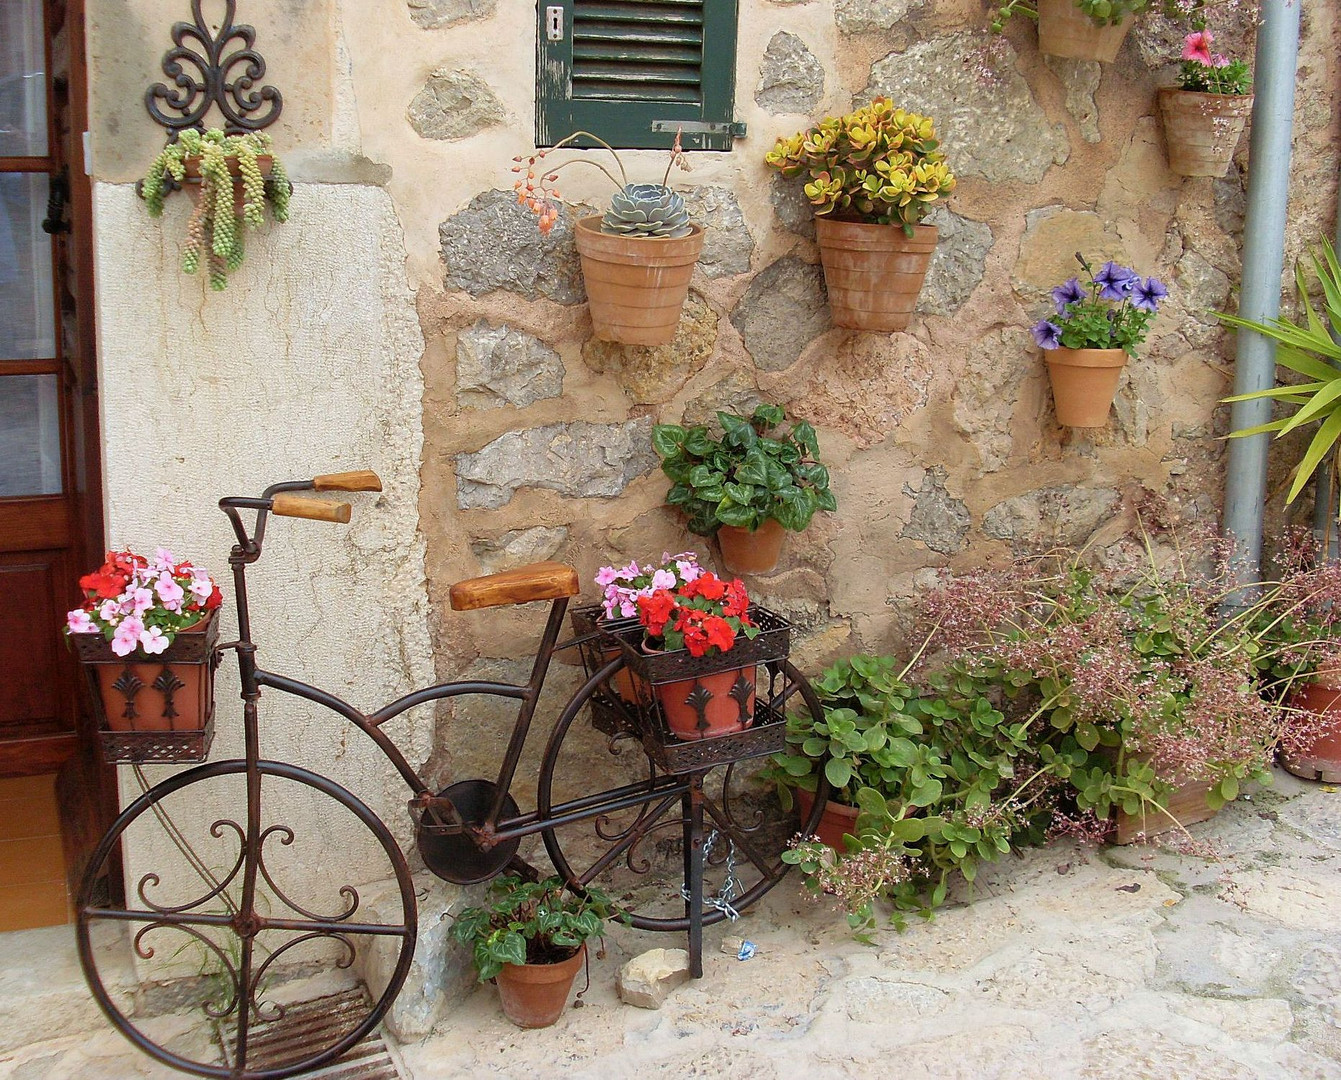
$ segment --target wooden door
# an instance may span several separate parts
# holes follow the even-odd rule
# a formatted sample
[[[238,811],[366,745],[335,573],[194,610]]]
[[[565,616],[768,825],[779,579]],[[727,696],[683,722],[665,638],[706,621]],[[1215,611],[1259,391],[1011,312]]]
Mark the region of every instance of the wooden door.
[[[96,368],[93,356],[90,186],[83,167],[82,142],[87,106],[82,9],[79,0],[0,0],[0,777],[60,775],[55,785],[65,843],[65,872],[77,873],[82,851],[103,820],[110,790],[107,773],[96,765],[93,730],[76,666],[61,637],[65,611],[78,601],[77,578],[101,552],[101,516],[97,434]]]

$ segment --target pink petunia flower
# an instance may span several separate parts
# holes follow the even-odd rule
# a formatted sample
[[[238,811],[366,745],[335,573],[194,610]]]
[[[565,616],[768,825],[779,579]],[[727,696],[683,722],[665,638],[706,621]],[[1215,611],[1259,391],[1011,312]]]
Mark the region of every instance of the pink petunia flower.
[[[189,586],[192,596],[199,602],[203,604],[213,592],[214,584],[207,573],[195,573]]]
[[[135,589],[132,595],[133,605],[132,611],[136,615],[141,615],[155,604],[152,590],[145,588]]]
[[[1230,62],[1229,58],[1223,54],[1216,53],[1211,56],[1210,62],[1210,66],[1217,68],[1223,68],[1229,66]]]
[[[111,624],[115,624],[122,614],[121,602],[117,599],[109,599],[103,601],[99,608],[99,615],[103,621]]]
[[[673,590],[676,585],[676,577],[674,573],[668,570],[662,569],[658,569],[653,575],[650,587],[653,592],[660,589]]]
[[[139,636],[139,644],[143,649],[145,653],[152,655],[164,652],[170,644],[160,627],[152,627],[143,630]]]
[[[1212,61],[1210,48],[1213,38],[1210,31],[1203,30],[1190,33],[1186,36],[1184,47],[1181,58],[1186,61],[1195,61],[1211,67]]]
[[[595,583],[599,586],[604,587],[610,585],[616,580],[617,572],[613,565],[600,568],[595,577]]]
[[[176,564],[175,558],[171,551],[161,546],[156,548],[154,558],[151,565],[151,569],[158,571],[166,571],[171,572]]]
[[[156,583],[155,588],[165,607],[171,610],[179,610],[184,596],[184,591],[168,573],[164,571],[159,577]]]
[[[70,633],[95,633],[98,629],[87,611],[81,608],[70,611],[67,615],[67,626]]]
[[[138,617],[132,616],[123,620],[117,628],[111,643],[112,651],[119,656],[125,656],[134,651],[139,643],[140,636],[144,631],[144,624]]]

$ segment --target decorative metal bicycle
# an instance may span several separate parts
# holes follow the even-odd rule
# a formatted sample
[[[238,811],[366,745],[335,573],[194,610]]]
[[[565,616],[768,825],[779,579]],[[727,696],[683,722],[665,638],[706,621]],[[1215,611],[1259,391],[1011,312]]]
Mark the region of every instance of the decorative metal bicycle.
[[[295,764],[261,758],[258,699],[267,688],[331,709],[372,739],[407,786],[418,854],[431,872],[459,885],[483,882],[506,870],[537,876],[520,849],[538,835],[554,868],[575,891],[597,881],[615,895],[636,928],[687,932],[693,974],[701,975],[702,928],[747,908],[778,882],[788,869],[780,857],[794,832],[812,832],[825,803],[821,790],[806,823],[790,819],[745,764],[782,748],[787,709],[822,709],[811,687],[787,660],[789,626],[778,616],[757,606],[750,612],[764,632],[731,650],[731,664],[759,677],[756,695],[737,694],[744,730],[719,737],[680,742],[668,732],[652,688],[705,673],[671,654],[649,659],[638,652],[636,622],[600,623],[597,607],[572,611],[575,635],[559,643],[569,599],[580,591],[575,569],[546,562],[456,584],[450,594],[457,611],[549,600],[549,613],[529,680],[523,685],[482,681],[449,682],[419,689],[369,714],[323,690],[258,667],[249,614],[246,567],[260,559],[269,514],[347,523],[351,507],[293,492],[382,490],[375,474],[360,471],[272,485],[259,497],[220,500],[238,538],[230,553],[240,637],[216,648],[237,655],[241,679],[245,756],[196,766],[150,787],[121,813],[92,855],[77,905],[78,950],[91,990],[111,1022],[148,1055],[188,1073],[246,1080],[268,1080],[313,1070],[338,1058],[372,1031],[394,1001],[411,966],[419,921],[410,867],[390,829],[366,804],[335,781]],[[435,794],[382,728],[411,707],[467,695],[517,702],[517,714],[496,779],[461,779]],[[585,668],[580,686],[556,716],[540,763],[534,810],[522,811],[510,792],[553,656],[575,647]],[[341,1003],[339,1020],[314,1032],[300,1003],[307,975],[351,966],[360,949],[380,950],[386,988]],[[107,924],[126,924],[144,973],[128,984],[97,937]],[[100,885],[125,859],[128,900],[120,908],[95,905]],[[154,1008],[154,996],[194,999],[213,1029]],[[201,811],[230,799],[245,802],[245,819]],[[339,855],[366,869],[358,886],[343,881]],[[201,822],[199,838],[182,835],[187,820]],[[272,820],[274,803],[282,803],[291,823]],[[702,708],[703,693],[690,692],[686,704]],[[317,844],[305,852],[298,841],[311,833]],[[241,516],[256,511],[250,533]]]

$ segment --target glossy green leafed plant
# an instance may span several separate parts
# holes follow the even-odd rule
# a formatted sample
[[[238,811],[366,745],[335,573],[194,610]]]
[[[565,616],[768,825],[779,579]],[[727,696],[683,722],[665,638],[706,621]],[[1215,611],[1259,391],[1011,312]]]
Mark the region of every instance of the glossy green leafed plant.
[[[1341,448],[1341,366],[1341,348],[1331,334],[1341,334],[1341,269],[1333,245],[1324,238],[1320,250],[1311,253],[1308,263],[1322,291],[1322,313],[1315,308],[1309,296],[1309,276],[1302,262],[1296,266],[1296,283],[1304,322],[1302,326],[1279,317],[1263,323],[1223,313],[1216,314],[1225,324],[1255,332],[1275,342],[1277,365],[1303,377],[1302,382],[1242,394],[1223,399],[1230,402],[1272,399],[1298,407],[1292,415],[1229,433],[1235,438],[1273,432],[1278,439],[1312,422],[1318,425],[1295,471],[1285,501],[1292,502],[1301,492],[1326,458],[1335,458]]]
[[[569,957],[588,939],[602,935],[606,921],[617,916],[612,898],[598,888],[588,886],[582,895],[567,891],[562,880],[556,876],[539,882],[526,882],[514,874],[497,878],[490,886],[489,903],[461,911],[451,929],[456,940],[471,947],[480,982],[495,977],[505,965],[557,963]]]
[[[673,481],[665,501],[685,512],[690,530],[701,535],[712,535],[722,524],[753,530],[771,518],[790,531],[804,530],[817,510],[835,511],[837,503],[829,487],[829,470],[820,462],[817,435],[810,423],[797,420],[785,434],[774,430],[785,421],[781,407],[760,404],[749,418],[726,412],[716,413],[723,435],[719,438],[710,433],[708,426],[655,425],[652,434],[653,448],[661,460],[662,471]]]

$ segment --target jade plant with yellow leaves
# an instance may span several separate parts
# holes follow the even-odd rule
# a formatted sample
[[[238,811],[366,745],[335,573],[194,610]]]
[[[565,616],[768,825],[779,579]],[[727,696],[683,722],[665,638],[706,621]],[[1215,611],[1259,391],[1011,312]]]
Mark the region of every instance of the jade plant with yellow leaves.
[[[811,129],[778,140],[764,161],[787,178],[807,178],[803,189],[817,217],[827,216],[872,224],[897,224],[910,236],[935,201],[953,190],[956,181],[940,149],[932,119],[895,107],[888,98],[879,97],[866,106],[842,116],[828,117]]]

